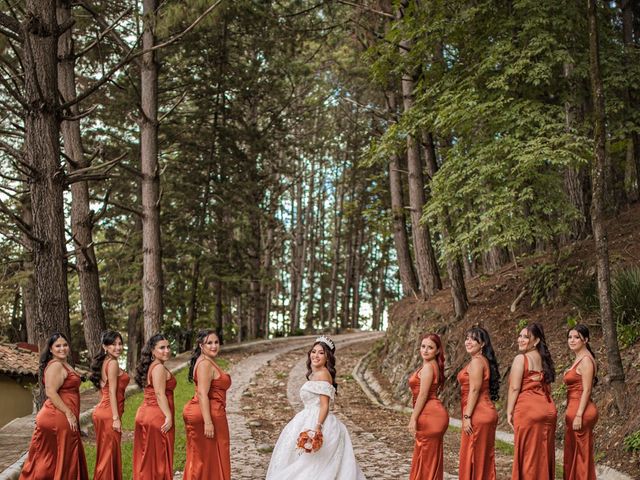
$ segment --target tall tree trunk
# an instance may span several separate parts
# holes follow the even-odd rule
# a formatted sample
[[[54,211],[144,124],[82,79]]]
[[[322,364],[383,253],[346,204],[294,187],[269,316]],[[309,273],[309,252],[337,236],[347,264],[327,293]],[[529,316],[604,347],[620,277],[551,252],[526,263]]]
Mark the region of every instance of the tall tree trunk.
[[[215,301],[214,316],[214,320],[216,332],[222,344],[224,341],[224,335],[223,296],[223,282],[219,279],[214,280]]]
[[[340,264],[342,241],[342,220],[345,190],[344,178],[340,178],[337,187],[337,200],[334,204],[334,210],[333,215],[334,219],[332,244],[332,258],[331,273],[329,303],[329,328],[337,327],[337,323],[338,273]]]
[[[464,279],[463,266],[459,255],[453,258],[446,257],[447,269],[451,284],[451,288],[452,300],[456,319],[462,319],[466,313],[469,307],[469,302]],[[434,139],[431,134],[427,133],[424,135],[425,153],[425,161],[428,174],[432,178],[436,175],[438,168]],[[445,212],[440,216],[439,221],[442,227],[442,234],[446,242],[449,238],[452,227],[449,213],[446,209]],[[448,148],[450,144],[448,140],[446,144]]]
[[[350,326],[356,329],[360,327],[360,318],[359,320],[361,301],[361,282],[363,263],[363,255],[362,248],[364,236],[364,226],[361,220],[362,216],[362,212],[358,212],[357,231],[355,237],[353,271],[353,305],[351,311],[351,317]]]
[[[584,239],[590,232],[590,226],[588,221],[590,204],[590,181],[587,168],[582,165],[577,166],[568,166],[564,172],[564,189],[570,202],[579,214],[578,218],[572,222],[569,239]],[[577,104],[578,100],[570,97],[565,102],[565,128],[568,133],[572,132],[575,128],[576,124],[583,120],[584,116],[584,112],[582,106]],[[571,90],[574,91],[579,87],[575,84],[574,65],[566,63],[563,68],[563,74],[566,80],[571,86]]]
[[[593,196],[592,200],[591,217],[595,243],[600,311],[607,356],[609,379],[613,388],[619,412],[625,412],[624,392],[625,388],[625,377],[617,340],[617,331],[611,303],[611,288],[609,258],[607,233],[605,224],[606,218],[606,170],[608,165],[606,147],[606,118],[604,92],[600,67],[598,26],[596,0],[587,0],[589,31],[589,64],[592,96],[594,107],[594,128],[595,164],[592,170]]]
[[[402,182],[400,173],[401,169],[400,158],[398,154],[392,154],[389,165],[389,181],[394,241],[397,256],[400,280],[404,296],[417,294],[419,288],[411,257],[409,242],[406,227],[406,219],[404,207]],[[394,93],[390,92],[387,95],[389,113],[394,116],[397,112],[396,98]]]
[[[265,245],[262,258],[262,270],[263,274],[260,281],[260,292],[263,303],[263,324],[258,332],[258,336],[264,338],[268,338],[269,334],[269,322],[271,314],[272,286],[272,279],[274,278],[273,269],[274,230],[271,220],[274,215],[270,215],[266,228],[265,237]]]
[[[341,310],[340,321],[340,328],[343,329],[350,326],[351,306],[351,295],[353,286],[354,254],[354,244],[357,233],[354,221],[352,217],[348,223],[348,228],[345,240],[346,247],[345,256],[344,281],[343,281]],[[350,190],[348,202],[355,202],[356,195],[355,192],[355,169],[351,169]],[[358,217],[356,213],[353,217]]]
[[[99,274],[92,237],[93,217],[90,204],[88,184],[85,180],[71,184],[71,228],[75,253],[82,309],[83,329],[86,344],[91,358],[101,350],[101,334],[106,328],[105,314],[103,309],[99,278]],[[76,99],[75,58],[72,28],[68,28],[58,39],[58,86],[64,102]],[[85,158],[81,135],[79,120],[70,121],[64,120],[61,125],[65,152],[69,160],[68,164],[70,172],[90,166]],[[71,0],[58,0],[57,17],[58,23],[62,24],[72,19]],[[69,115],[75,116],[79,114],[78,104],[69,108]]]
[[[160,171],[158,159],[158,64],[155,51],[149,51],[143,55],[140,65],[141,73],[141,102],[140,139],[142,186],[143,275],[142,283],[143,291],[144,336],[145,341],[161,330],[163,314],[163,282],[160,222]],[[157,17],[158,0],[143,0],[143,33],[142,46],[145,51],[152,49],[155,45],[155,32]]]
[[[139,303],[135,303],[129,307],[127,317],[127,372],[134,373],[138,362],[143,341],[143,334],[141,326],[141,309]]]
[[[31,240],[27,235],[23,233],[22,238],[25,245],[31,245],[31,249],[24,252],[25,259],[22,268],[26,275],[21,284],[21,291],[23,311],[27,333],[27,342],[31,344],[38,344],[38,339],[36,326],[37,314],[37,304],[33,271],[34,267],[33,260],[33,245]],[[21,217],[25,225],[32,227],[33,221],[31,208],[30,195],[26,194],[21,196]]]
[[[60,127],[58,117],[57,42],[56,0],[26,0],[26,20],[23,26],[26,47],[23,51],[25,98],[26,102],[24,154],[32,176],[30,186],[33,221],[32,233],[37,240],[33,242],[34,254],[34,278],[37,310],[36,333],[39,348],[43,348],[47,339],[53,331],[60,331],[70,337],[67,273],[68,262],[65,244],[63,199],[64,185],[64,176],[60,174]]]
[[[317,236],[316,223],[314,214],[316,206],[315,198],[314,198],[316,186],[316,162],[312,158],[309,186],[308,201],[306,211],[306,218],[308,245],[306,254],[307,260],[307,290],[306,295],[307,301],[305,323],[305,329],[310,332],[314,330],[315,306],[315,283],[317,261],[316,254]]]
[[[300,327],[300,307],[302,290],[302,279],[304,272],[305,244],[303,197],[304,196],[302,181],[301,179],[297,184],[295,196],[295,206],[294,213],[296,221],[292,243],[292,257],[290,273],[291,281],[290,309],[290,333],[295,333]]]
[[[431,241],[431,234],[427,224],[421,222],[423,209],[425,202],[423,167],[418,144],[414,135],[410,134],[407,137],[408,181],[413,243],[417,277],[419,281],[420,291],[423,298],[427,298],[442,288],[439,272],[434,250]],[[414,103],[414,79],[410,72],[402,72],[402,89],[404,112],[409,112]],[[403,39],[400,43],[400,56],[406,56],[412,42]],[[402,10],[408,6],[409,0],[402,0],[398,15],[402,17]]]
[[[629,132],[627,146],[625,172],[625,184],[627,195],[627,199],[631,202],[637,202],[640,198],[640,136],[637,131]],[[631,65],[633,52],[636,47],[633,37],[634,33],[633,29],[634,17],[632,0],[619,0],[620,6],[622,13],[623,38],[625,53],[625,66]],[[625,110],[628,119],[634,110],[637,110],[637,102],[630,83],[626,86],[624,94]]]

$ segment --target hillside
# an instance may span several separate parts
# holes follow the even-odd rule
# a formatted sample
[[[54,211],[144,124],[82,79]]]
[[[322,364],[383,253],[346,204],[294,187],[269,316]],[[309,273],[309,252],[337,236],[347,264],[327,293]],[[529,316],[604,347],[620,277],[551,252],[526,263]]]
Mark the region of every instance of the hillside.
[[[442,398],[452,415],[459,418],[459,393],[455,376],[466,361],[463,343],[465,330],[477,322],[489,330],[498,356],[502,378],[501,398],[497,406],[501,416],[501,429],[510,430],[505,420],[506,389],[510,363],[517,350],[516,343],[517,333],[526,321],[535,321],[543,324],[559,377],[553,386],[553,395],[559,410],[557,441],[561,443],[564,433],[565,390],[561,380],[562,373],[571,363],[571,356],[566,344],[567,323],[577,320],[588,325],[592,332],[592,346],[595,350],[599,367],[599,383],[593,391],[600,414],[600,419],[596,428],[596,456],[598,461],[635,476],[640,476],[640,454],[627,452],[622,444],[625,437],[640,430],[640,402],[629,401],[627,416],[622,417],[615,408],[607,384],[607,368],[602,335],[597,313],[587,307],[592,300],[593,288],[589,288],[595,275],[593,242],[590,238],[562,249],[559,260],[555,261],[550,255],[539,255],[517,260],[519,265],[509,264],[491,276],[480,275],[467,282],[471,306],[467,316],[460,322],[454,321],[448,290],[442,291],[427,302],[408,298],[395,304],[391,311],[387,334],[375,367],[380,381],[390,389],[399,402],[409,404],[408,376],[419,363],[419,339],[421,334],[434,331],[442,335],[446,348],[447,362],[446,371],[447,383]],[[640,266],[640,206],[620,213],[609,225],[610,256],[613,270]],[[636,341],[622,350],[629,396],[636,394],[640,380],[640,341]],[[546,305],[532,304],[532,270],[542,277],[556,279],[556,286],[550,289]],[[525,288],[527,290],[512,313],[510,307]],[[553,274],[539,274],[554,270]]]

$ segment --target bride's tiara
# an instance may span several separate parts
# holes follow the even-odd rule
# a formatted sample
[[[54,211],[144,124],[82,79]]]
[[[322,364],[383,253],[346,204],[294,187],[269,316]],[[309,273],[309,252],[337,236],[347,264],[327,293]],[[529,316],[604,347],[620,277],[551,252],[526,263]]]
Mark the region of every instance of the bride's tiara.
[[[329,338],[323,335],[321,336],[316,338],[315,343],[323,343],[329,347],[332,351],[335,350],[335,345],[333,341]]]

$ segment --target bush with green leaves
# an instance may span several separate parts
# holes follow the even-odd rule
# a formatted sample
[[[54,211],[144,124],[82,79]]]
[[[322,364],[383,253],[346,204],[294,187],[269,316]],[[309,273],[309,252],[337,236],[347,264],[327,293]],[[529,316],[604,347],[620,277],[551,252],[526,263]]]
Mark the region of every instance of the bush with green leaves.
[[[531,306],[540,305],[548,305],[554,302],[559,298],[564,296],[573,286],[573,281],[577,267],[567,266],[563,266],[557,263],[540,263],[529,266],[525,270],[525,280],[527,289],[531,294]]]
[[[624,438],[624,446],[626,451],[636,452],[640,451],[640,430],[638,430]]]
[[[619,341],[624,348],[632,344],[640,337],[640,267],[631,267],[614,270],[611,283],[611,298],[614,317],[616,321]],[[584,313],[594,313],[599,311],[599,303],[596,277],[592,276],[575,283],[575,288],[572,289],[571,302]]]

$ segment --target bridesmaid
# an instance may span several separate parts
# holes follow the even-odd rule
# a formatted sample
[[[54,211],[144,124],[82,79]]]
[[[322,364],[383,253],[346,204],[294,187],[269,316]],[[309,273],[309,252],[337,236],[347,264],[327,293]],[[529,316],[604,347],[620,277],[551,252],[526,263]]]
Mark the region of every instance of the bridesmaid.
[[[124,411],[125,390],[129,383],[130,377],[125,371],[119,368],[118,360],[123,350],[123,340],[119,332],[109,330],[102,333],[102,351],[93,358],[90,379],[102,394],[101,400],[94,410],[93,415],[93,420],[96,437],[96,461],[94,473],[94,480],[122,480],[121,443],[121,417]]]
[[[423,362],[422,366],[409,377],[409,384],[413,398],[413,412],[408,426],[409,430],[415,437],[415,444],[409,480],[442,480],[444,475],[443,444],[443,438],[449,423],[448,413],[436,395],[442,389],[444,382],[444,368],[445,358],[440,337],[436,334],[427,334],[421,340],[420,352]]]
[[[497,412],[492,402],[498,400],[499,390],[499,372],[497,360],[493,350],[488,332],[483,327],[474,327],[466,332],[465,348],[472,360],[458,373],[457,378],[461,388],[462,416],[463,414],[460,453],[459,474],[459,480],[496,480],[495,455],[495,434],[498,418]]]
[[[526,479],[553,480],[555,476],[555,435],[557,411],[550,394],[550,385],[555,379],[554,364],[546,344],[543,326],[537,323],[533,323],[522,329],[518,337],[519,354],[513,360],[509,381],[507,412],[507,420],[514,430],[514,459],[511,480]]]
[[[167,338],[161,334],[156,334],[150,338],[142,349],[141,357],[136,370],[135,382],[144,390],[144,399],[136,414],[135,423],[133,459],[133,480],[173,480],[173,462],[175,435],[174,420],[174,405],[173,392],[176,386],[176,379],[167,369],[164,364],[171,357],[171,350]]]
[[[220,342],[215,330],[201,330],[198,334],[189,369],[189,381],[196,382],[195,396],[185,406],[183,411],[187,440],[184,480],[201,480],[206,478],[213,480],[230,480],[230,440],[226,412],[226,392],[231,385],[231,378],[215,363],[220,347]]]
[[[578,324],[568,332],[568,346],[575,356],[574,362],[571,368],[565,372],[563,380],[567,387],[567,406],[565,420],[564,462],[564,480],[596,480],[593,440],[593,429],[598,419],[598,410],[590,398],[593,385],[597,384],[595,356],[589,344],[589,329],[584,325]]]
[[[80,402],[79,387],[82,379],[66,361],[71,350],[67,337],[61,333],[54,333],[48,340],[40,360],[40,377],[46,390],[47,399],[37,415],[35,429],[28,452],[28,458],[20,476],[20,480],[37,480],[41,479],[58,480],[88,480],[87,467],[78,424]]]

